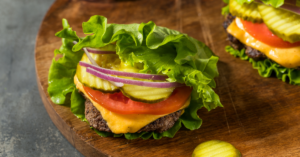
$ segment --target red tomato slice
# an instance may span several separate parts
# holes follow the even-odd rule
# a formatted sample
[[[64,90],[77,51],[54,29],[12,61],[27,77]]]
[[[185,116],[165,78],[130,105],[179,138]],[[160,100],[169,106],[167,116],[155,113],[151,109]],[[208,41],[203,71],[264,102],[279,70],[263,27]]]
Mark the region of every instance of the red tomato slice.
[[[181,108],[186,102],[189,98],[191,94],[192,90],[192,88],[185,86],[176,88],[173,92],[171,96],[165,100],[160,102],[151,104],[140,102],[134,101],[123,95],[123,93],[121,92],[111,94],[109,93],[104,93],[97,90],[94,90],[88,87],[84,86],[83,87],[85,91],[93,101],[97,102],[100,105],[110,111],[121,114],[149,114],[156,115],[169,114],[175,112]]]
[[[290,43],[286,41],[285,41],[272,33],[264,23],[253,23],[249,21],[246,21],[241,19],[242,22],[245,30],[252,36],[256,39],[268,45],[279,48],[289,48],[293,47],[300,46],[300,42]]]

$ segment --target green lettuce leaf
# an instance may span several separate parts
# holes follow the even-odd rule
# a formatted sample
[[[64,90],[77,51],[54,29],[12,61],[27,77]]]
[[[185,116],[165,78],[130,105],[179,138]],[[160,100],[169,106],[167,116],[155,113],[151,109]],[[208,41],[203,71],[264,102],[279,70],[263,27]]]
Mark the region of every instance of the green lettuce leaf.
[[[256,61],[251,58],[248,57],[245,53],[245,49],[240,50],[242,51],[237,50],[230,46],[226,46],[225,49],[225,51],[236,57],[238,57],[242,59],[242,60],[246,60],[250,62],[252,64],[253,68],[258,70],[260,76],[265,77],[269,77],[274,73],[278,79],[280,79],[285,82],[288,81],[289,81],[290,84],[296,85],[300,85],[300,71],[295,69],[287,68],[283,67],[276,63],[268,59],[266,59],[262,61]]]
[[[76,35],[75,31],[70,30],[70,26],[68,24],[66,20],[63,20],[64,31],[68,30],[68,32],[63,32],[69,36],[69,38],[62,38],[62,45],[59,50],[54,50],[54,57],[51,65],[49,70],[48,81],[48,92],[52,101],[56,104],[63,105],[71,100],[71,105],[70,105],[72,113],[80,119],[85,121],[84,108],[84,99],[78,92],[76,88],[74,83],[73,78],[76,72],[76,68],[78,63],[82,57],[84,51],[73,52],[72,50],[74,38]],[[63,56],[56,61],[55,59],[56,55],[61,55]],[[68,94],[72,94],[70,100],[66,100]],[[73,33],[73,37],[71,36]]]
[[[88,121],[85,118],[85,100],[79,92],[78,89],[74,88],[71,95],[71,104],[70,109],[71,107],[71,112],[78,118],[84,121]]]
[[[223,2],[227,4],[226,6],[222,8],[222,13],[221,11],[222,15],[226,16],[230,13],[229,6],[229,0],[223,0]]]
[[[107,24],[107,18],[95,15],[91,17],[89,21],[83,23],[83,32],[88,35],[83,38],[79,38],[69,25],[67,20],[63,19],[63,29],[55,34],[58,37],[62,38],[63,44],[60,49],[55,51],[55,55],[60,54],[64,56],[57,60],[53,59],[49,72],[49,83],[48,92],[53,102],[57,104],[66,104],[67,94],[72,92],[71,97],[71,111],[80,119],[85,120],[84,113],[84,100],[75,88],[73,80],[76,71],[76,67],[84,52],[80,49],[84,47],[94,47],[92,48],[102,47],[112,43],[116,43],[116,51],[122,61],[128,64],[134,65],[134,63],[144,63],[144,68],[139,72],[144,73],[160,74],[161,73],[168,75],[170,82],[179,82],[193,87],[192,100],[190,105],[185,112],[171,129],[160,134],[152,132],[146,133],[124,134],[125,138],[130,139],[140,138],[147,139],[151,137],[158,139],[165,137],[173,137],[180,128],[182,123],[187,128],[192,130],[197,129],[201,126],[202,121],[197,114],[197,110],[204,107],[210,110],[222,105],[217,94],[212,90],[216,85],[214,78],[218,76],[217,65],[218,58],[213,53],[205,44],[180,32],[166,28],[157,26],[152,22],[126,25],[122,24]],[[99,131],[95,131],[102,136],[112,136],[116,137],[123,136]],[[74,40],[79,42],[75,45],[72,43]]]
[[[222,8],[222,10],[221,14],[225,16],[226,16],[230,13],[229,9],[229,5],[226,5],[226,6]]]

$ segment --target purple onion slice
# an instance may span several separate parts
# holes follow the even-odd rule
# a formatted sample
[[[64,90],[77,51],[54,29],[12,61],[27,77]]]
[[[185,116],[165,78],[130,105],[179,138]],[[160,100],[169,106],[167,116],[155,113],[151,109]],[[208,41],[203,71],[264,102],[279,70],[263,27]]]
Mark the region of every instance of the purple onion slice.
[[[107,51],[95,48],[91,48],[87,47],[86,48],[89,53],[102,54],[116,54],[116,51]],[[77,44],[78,42],[77,41],[73,41],[73,44]]]
[[[81,66],[88,67],[95,70],[105,74],[121,76],[137,78],[144,79],[156,80],[160,80],[165,81],[168,77],[165,75],[150,74],[136,73],[130,72],[126,72],[114,70],[103,68],[99,66],[95,65],[97,66],[84,62],[80,61],[79,63]]]
[[[182,86],[184,85],[176,82],[152,82],[144,81],[134,80],[122,78],[111,76],[101,72],[95,70],[89,67],[87,67],[86,71],[91,74],[102,79],[112,82],[128,84],[141,86],[157,88],[170,88],[175,87]]]
[[[87,48],[88,52],[98,54],[116,54],[116,52],[114,51],[104,51],[99,49],[93,48]]]

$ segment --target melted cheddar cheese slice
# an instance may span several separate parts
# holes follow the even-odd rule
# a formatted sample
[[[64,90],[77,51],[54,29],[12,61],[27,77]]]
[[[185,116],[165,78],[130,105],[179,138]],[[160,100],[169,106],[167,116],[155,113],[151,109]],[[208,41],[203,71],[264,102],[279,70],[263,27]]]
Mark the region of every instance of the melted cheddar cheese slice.
[[[88,95],[83,88],[83,86],[79,81],[77,77],[75,75],[74,79],[74,83],[76,84],[77,89],[84,93],[86,97],[88,97],[93,104],[98,110],[101,114],[103,118],[107,123],[107,124],[113,133],[117,134],[124,133],[135,133],[145,126],[159,118],[164,116],[166,115],[159,115],[139,114],[120,114],[112,112],[106,109],[91,99]],[[190,97],[186,102],[179,110],[186,108],[190,103]]]
[[[269,58],[279,64],[287,68],[295,68],[300,66],[300,46],[296,47],[288,48],[278,48],[270,46],[260,41],[259,41],[253,37],[243,29],[243,26],[237,17],[237,20],[233,21],[229,27],[227,28],[227,32],[229,33],[246,45],[256,49],[263,53]]]

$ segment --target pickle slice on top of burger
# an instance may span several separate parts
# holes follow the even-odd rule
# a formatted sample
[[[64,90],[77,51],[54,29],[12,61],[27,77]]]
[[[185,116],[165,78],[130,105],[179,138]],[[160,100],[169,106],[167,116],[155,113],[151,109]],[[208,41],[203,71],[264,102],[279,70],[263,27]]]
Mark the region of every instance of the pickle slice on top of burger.
[[[231,45],[226,47],[226,51],[235,56],[252,63],[253,68],[257,69],[260,75],[264,77],[270,77],[273,72],[278,78],[284,81],[289,80],[290,84],[300,85],[300,25],[300,0],[266,0],[262,1],[258,0],[228,0],[228,6],[224,7],[222,12],[226,14],[226,19],[223,25],[228,35]]]
[[[197,116],[197,110],[204,107],[210,110],[219,106],[222,107],[218,96],[213,89],[216,85],[214,79],[218,74],[217,66],[218,58],[205,44],[185,34],[163,27],[157,26],[152,22],[137,24],[108,24],[106,17],[96,15],[91,17],[89,21],[83,23],[83,31],[87,36],[79,38],[64,18],[63,21],[63,30],[55,34],[62,39],[62,46],[54,52],[55,55],[59,54],[63,56],[56,61],[55,57],[50,68],[48,81],[49,85],[48,92],[54,104],[64,104],[70,101],[70,107],[75,116],[88,123],[99,135],[119,137],[124,135],[126,139],[147,138],[159,139],[163,137],[168,137],[172,138],[182,125],[191,130],[198,129],[203,121]]]

